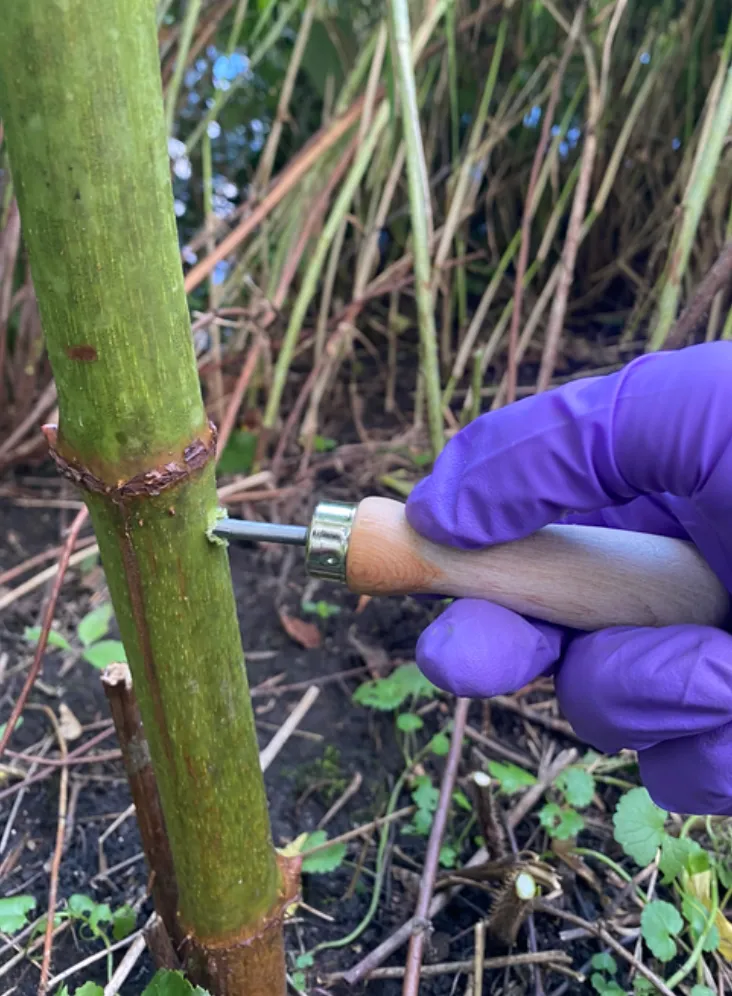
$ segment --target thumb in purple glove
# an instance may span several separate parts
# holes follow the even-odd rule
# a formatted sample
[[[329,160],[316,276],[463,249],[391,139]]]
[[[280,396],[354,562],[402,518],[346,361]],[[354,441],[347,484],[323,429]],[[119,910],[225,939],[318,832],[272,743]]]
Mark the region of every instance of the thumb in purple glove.
[[[430,476],[415,488],[406,505],[410,525],[432,541],[469,549],[520,538],[551,522],[569,521],[673,536],[692,541],[728,589],[732,590],[732,413],[728,391],[732,380],[732,342],[695,346],[683,351],[644,356],[612,376],[582,380],[481,417],[449,441]],[[581,739],[608,754],[625,747],[638,750],[643,780],[657,804],[680,813],[732,814],[732,637],[720,630],[689,625],[652,629],[618,628],[582,635],[528,619],[485,601],[465,600],[454,602],[420,637],[416,662],[433,683],[462,696],[483,697],[516,691],[540,674],[553,673],[561,708]]]

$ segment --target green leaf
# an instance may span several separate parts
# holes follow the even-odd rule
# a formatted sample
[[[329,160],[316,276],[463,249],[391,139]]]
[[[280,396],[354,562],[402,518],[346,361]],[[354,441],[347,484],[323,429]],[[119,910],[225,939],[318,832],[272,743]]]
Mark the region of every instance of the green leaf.
[[[126,656],[124,646],[120,641],[112,640],[103,640],[89,647],[84,651],[82,656],[94,667],[102,670],[113,663],[126,663]]]
[[[450,845],[443,845],[440,850],[439,855],[439,863],[446,868],[453,868],[457,861],[458,854],[454,847]]]
[[[413,834],[419,836],[428,836],[432,826],[433,814],[430,810],[418,809],[414,815],[412,821],[404,825],[400,832],[405,835]]]
[[[346,852],[346,843],[336,843],[331,846],[311,855],[307,855],[307,851],[325,843],[328,839],[326,831],[320,830],[309,835],[303,845],[302,851],[304,855],[301,868],[303,873],[312,874],[325,874],[338,868],[344,859]]]
[[[0,724],[0,737],[4,736],[7,726],[7,722]],[[23,723],[23,718],[21,715],[17,720],[14,729],[16,732]]]
[[[533,774],[518,766],[511,763],[506,763],[490,760],[488,764],[489,774],[498,781],[503,792],[510,795],[524,788],[536,784],[537,779]]]
[[[663,875],[663,884],[668,884],[679,875],[681,871],[688,869],[689,860],[694,856],[704,851],[696,841],[686,838],[678,838],[664,833],[661,845],[661,852],[659,867]]]
[[[397,716],[396,723],[398,729],[405,733],[412,733],[418,731],[424,726],[424,722],[421,717],[413,713],[402,713]]]
[[[104,991],[103,988],[96,984],[91,982],[86,982],[81,987],[76,989],[74,996],[103,996]]]
[[[438,756],[445,756],[449,753],[450,745],[450,739],[443,733],[437,733],[432,738],[429,744],[429,748],[431,752]]]
[[[654,804],[645,788],[634,788],[620,798],[613,819],[615,839],[625,852],[629,856],[639,865],[643,867],[649,864],[654,858],[657,850],[664,838],[664,829],[667,813]]]
[[[28,924],[28,914],[36,908],[36,899],[30,895],[17,895],[12,897],[0,898],[0,931],[9,934],[13,934]]]
[[[300,991],[304,991],[306,983],[305,972],[298,970],[292,974],[291,979],[292,979],[292,983],[296,990]]]
[[[111,910],[108,904],[104,903],[96,905],[90,916],[88,921],[89,927],[94,935],[101,936],[104,932],[99,925],[112,923],[112,915]]]
[[[66,651],[70,651],[72,647],[63,635],[51,628],[48,635],[47,644],[51,645]],[[24,631],[24,639],[28,642],[37,644],[40,638],[41,630],[39,625],[34,627],[27,627]]]
[[[643,976],[638,975],[634,978],[633,985],[633,990],[636,996],[649,996],[649,994],[655,994],[656,990],[652,983]]]
[[[716,992],[710,988],[706,986],[701,984],[697,984],[691,989],[690,996],[717,996]]]
[[[80,641],[85,648],[102,639],[108,632],[113,613],[112,603],[104,603],[91,611],[78,623],[77,632]]]
[[[704,931],[709,916],[709,912],[700,899],[687,892],[682,899],[682,914],[689,924],[692,937],[695,945]],[[714,924],[708,933],[703,946],[703,951],[710,952],[716,950],[720,942],[720,936],[717,928]]]
[[[330,451],[336,448],[338,444],[336,440],[318,435],[313,436],[313,447],[315,452],[322,453]]]
[[[181,972],[164,969],[160,969],[155,975],[143,992],[141,996],[209,996],[208,992],[200,987],[193,987]]]
[[[719,879],[725,890],[732,888],[732,865],[722,860],[717,860],[715,863],[715,869]],[[0,734],[2,731],[0,727]]]
[[[598,972],[592,974],[590,981],[595,991],[603,996],[625,996],[625,990],[619,987],[615,981],[606,979],[605,976]]]
[[[217,465],[217,472],[223,474],[248,473],[252,468],[256,453],[257,438],[255,434],[244,430],[237,430],[231,434]]]
[[[97,905],[89,896],[82,894],[72,894],[69,898],[67,904],[68,911],[75,917],[85,919],[90,917]]]
[[[594,970],[600,972],[604,972],[610,975],[615,975],[617,972],[617,962],[608,952],[600,952],[592,956],[591,965]]]
[[[581,815],[574,809],[567,807],[561,807],[555,803],[548,803],[539,812],[539,819],[541,823],[547,830],[551,837],[561,840],[567,840],[577,836],[584,828],[585,824]]]
[[[390,711],[400,708],[410,695],[416,699],[423,697],[432,697],[437,691],[436,687],[423,676],[416,664],[407,664],[398,668],[387,677],[365,683],[358,688],[352,698],[359,704],[383,711]]]
[[[304,613],[314,614],[326,620],[332,616],[339,614],[341,610],[340,606],[328,602],[324,600],[319,600],[318,602],[306,601],[301,602],[301,607]]]
[[[134,931],[137,921],[137,915],[133,908],[128,905],[125,905],[115,910],[112,915],[113,935],[115,941],[121,940],[128,936]]]
[[[580,808],[588,806],[592,801],[595,790],[595,780],[583,767],[571,767],[562,771],[553,784],[563,793],[568,804],[573,807]]]
[[[427,775],[422,775],[415,779],[415,787],[412,792],[412,799],[419,809],[429,812],[434,812],[437,807],[439,799],[439,791],[431,782]]]
[[[470,801],[462,791],[459,789],[454,792],[452,797],[455,804],[461,808],[471,813],[473,808]]]
[[[313,953],[307,952],[297,956],[295,960],[295,964],[297,968],[302,969],[310,967],[314,964],[314,958]]]
[[[677,946],[674,938],[683,930],[683,920],[675,906],[663,900],[654,900],[644,907],[641,916],[641,929],[643,938],[654,956],[664,963],[669,961],[677,954]]]

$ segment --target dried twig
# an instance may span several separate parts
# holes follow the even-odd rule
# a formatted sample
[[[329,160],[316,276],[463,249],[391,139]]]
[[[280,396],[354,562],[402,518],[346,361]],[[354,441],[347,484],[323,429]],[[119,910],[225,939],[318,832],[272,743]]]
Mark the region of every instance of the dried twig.
[[[506,403],[511,404],[516,397],[518,329],[520,325],[523,286],[527,265],[531,231],[531,223],[537,207],[535,200],[536,184],[549,139],[562,82],[568,61],[575,45],[584,16],[584,7],[579,5],[558,67],[555,73],[549,102],[543,121],[541,134],[534,156],[526,197],[521,229],[521,242],[515,278],[514,303],[509,333],[508,358],[506,380]]]
[[[87,509],[83,508],[77,515],[71,527],[58,564],[56,578],[47,603],[40,634],[33,661],[25,683],[12,712],[0,741],[0,758],[10,739],[40,670],[64,576],[70,561],[72,549],[76,543],[80,531],[87,517]]]
[[[153,913],[126,952],[103,991],[103,996],[116,996],[122,986],[139,960],[147,945],[146,932],[158,914]]]
[[[252,345],[246,360],[243,365],[220,427],[217,442],[217,454],[219,458],[224,451],[234,426],[243,397],[256,368],[263,345],[263,338],[259,335]]]
[[[732,240],[728,240],[717,259],[698,287],[692,299],[669,331],[663,344],[665,349],[673,349],[682,347],[699,326],[709,311],[716,295],[732,281]]]
[[[415,916],[416,921],[427,921],[435,883],[443,834],[452,799],[453,791],[462,749],[463,737],[470,703],[470,699],[460,698],[456,704],[450,749],[441,785],[438,807],[432,824]],[[425,936],[424,930],[412,935],[409,948],[403,990],[404,996],[417,996]]]
[[[557,949],[534,953],[521,953],[484,959],[482,965],[483,970],[495,970],[540,964],[553,965],[551,964],[565,965],[571,963],[571,958],[566,952]],[[431,964],[422,967],[421,974],[423,978],[433,977],[444,974],[454,974],[471,971],[475,966],[472,960]],[[403,978],[406,970],[399,966],[383,968],[375,968],[362,978],[368,981]],[[326,983],[330,984],[340,981],[350,982],[350,972],[332,974],[326,978]]]
[[[558,917],[585,929],[611,948],[615,953],[629,963],[642,975],[652,983],[663,996],[674,996],[674,994],[656,974],[626,950],[602,924],[593,923],[567,911],[558,909],[549,902],[538,900],[535,907],[537,911],[553,916]]]
[[[260,763],[262,771],[266,771],[274,760],[320,694],[320,688],[312,684],[300,701],[272,739],[260,753]]]
[[[50,872],[47,921],[44,939],[43,953],[40,978],[37,991],[39,996],[45,996],[48,986],[53,940],[56,903],[60,865],[65,842],[68,793],[68,770],[65,766],[61,771],[60,779],[56,841]],[[48,716],[53,725],[62,759],[66,759],[68,755],[67,745],[57,718],[51,709],[46,706],[38,707]]]

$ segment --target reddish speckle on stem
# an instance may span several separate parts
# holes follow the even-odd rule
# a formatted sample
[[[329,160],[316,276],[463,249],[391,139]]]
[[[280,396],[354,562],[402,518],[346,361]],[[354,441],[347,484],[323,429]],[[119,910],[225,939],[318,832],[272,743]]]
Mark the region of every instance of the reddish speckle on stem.
[[[67,355],[70,359],[77,360],[81,362],[93,362],[97,360],[98,356],[96,348],[87,344],[67,347],[65,351]]]

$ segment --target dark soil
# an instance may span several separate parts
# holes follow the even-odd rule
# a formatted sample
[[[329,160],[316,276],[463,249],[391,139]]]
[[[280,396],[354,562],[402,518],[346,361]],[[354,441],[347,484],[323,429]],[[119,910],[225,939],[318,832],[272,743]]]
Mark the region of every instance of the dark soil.
[[[231,548],[231,562],[261,748],[268,742],[312,681],[322,685],[319,698],[266,774],[274,841],[278,847],[313,829],[358,773],[362,779],[359,789],[326,827],[330,838],[382,815],[391,789],[405,766],[391,715],[367,709],[351,701],[356,687],[371,676],[365,664],[390,667],[413,659],[416,640],[436,609],[431,604],[410,599],[373,599],[364,606],[349,591],[310,581],[304,573],[301,552],[282,548]],[[59,904],[77,892],[114,907],[137,903],[139,927],[150,913],[146,866],[141,859],[101,876],[97,840],[132,801],[120,760],[71,768],[70,787],[76,797],[59,878]],[[293,958],[319,944],[348,936],[366,915],[371,897],[375,838],[359,871],[360,846],[349,849],[346,863],[332,873],[304,877],[304,908],[285,931]],[[352,944],[321,951],[308,983],[312,993],[347,992],[345,985],[319,988],[318,978],[349,968],[414,914],[427,838],[401,835],[397,826],[391,836],[391,851],[380,904],[368,926]],[[48,870],[56,836],[59,777],[57,773],[26,790],[0,863],[0,890],[3,895],[33,894],[38,916],[47,905]],[[58,709],[63,702],[84,727],[103,722],[109,715],[98,672],[81,659],[62,675],[64,656],[50,647],[30,702]],[[0,572],[58,543],[61,527],[74,512],[20,507],[11,501],[1,501]],[[0,721],[6,720],[21,688],[31,656],[23,628],[38,624],[46,590],[41,588],[0,613],[0,660],[5,655],[6,678],[0,684]],[[492,898],[481,888],[465,888],[434,923],[424,962],[472,958],[474,923],[489,911]],[[60,630],[68,636],[105,589],[99,567],[86,574],[70,570],[55,614]],[[515,748],[539,754],[551,740],[561,747],[576,745],[537,727],[531,734],[536,744],[528,749],[526,724],[512,713],[491,710],[492,735]],[[54,943],[52,977],[100,949],[100,944],[67,929]],[[103,844],[109,869],[141,853],[135,820],[129,817]],[[10,744],[18,752],[53,734],[44,712],[28,709]],[[338,498],[361,496],[359,476],[335,466],[319,477],[319,493]],[[0,978],[0,994],[36,994],[40,947],[35,967],[26,960]],[[502,971],[487,975],[485,992],[506,993],[534,992],[533,970],[513,968],[508,976]],[[317,624],[323,639],[318,649],[305,650],[284,631],[279,612]],[[419,992],[431,996],[465,992],[466,975],[447,974],[424,980]],[[598,914],[597,896],[572,877],[568,883],[572,909],[592,918]],[[121,990],[123,996],[139,996],[154,970],[146,951]],[[534,943],[538,949],[561,947],[558,921],[537,916]],[[539,852],[548,843],[533,817],[518,828],[518,844]],[[428,733],[436,731],[451,718],[452,700],[441,696],[425,717]],[[86,981],[106,983],[106,963],[102,959],[67,980],[71,991]],[[566,993],[588,990],[548,970],[542,971],[544,993],[567,983]],[[340,611],[326,619],[303,613],[302,600],[336,604]],[[18,795],[3,798],[1,792],[18,779],[4,779],[0,770],[0,835]],[[572,947],[575,969],[581,970],[597,946],[580,940]],[[366,991],[390,996],[401,993],[401,981],[371,981]],[[310,494],[286,512],[303,522],[315,498]],[[458,838],[470,815],[456,810],[450,821],[451,840]],[[458,865],[475,851],[475,824],[462,842]],[[425,765],[438,786],[444,759],[433,756]],[[487,717],[480,702],[472,705],[470,724],[479,729]],[[528,951],[529,936],[524,925],[512,950]],[[481,763],[466,750],[461,778]],[[507,953],[505,947],[489,938],[486,955]],[[51,472],[48,493],[59,496],[59,483]],[[403,947],[386,964],[404,965]],[[113,735],[99,748],[108,751],[117,746]],[[269,690],[260,687],[276,675],[280,681]],[[0,969],[13,952],[8,948],[0,954]],[[600,832],[596,845],[603,850],[608,837]]]

